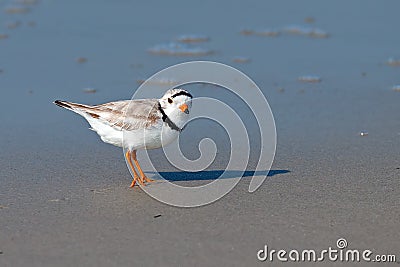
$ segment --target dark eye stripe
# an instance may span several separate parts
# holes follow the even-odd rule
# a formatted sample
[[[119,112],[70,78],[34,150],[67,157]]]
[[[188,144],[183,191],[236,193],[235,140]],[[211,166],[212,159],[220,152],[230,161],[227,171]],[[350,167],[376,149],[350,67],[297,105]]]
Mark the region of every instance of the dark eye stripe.
[[[191,98],[193,98],[193,96],[189,93],[185,91],[181,91],[177,93],[172,96],[172,98],[174,98],[178,96],[183,95],[187,96]]]

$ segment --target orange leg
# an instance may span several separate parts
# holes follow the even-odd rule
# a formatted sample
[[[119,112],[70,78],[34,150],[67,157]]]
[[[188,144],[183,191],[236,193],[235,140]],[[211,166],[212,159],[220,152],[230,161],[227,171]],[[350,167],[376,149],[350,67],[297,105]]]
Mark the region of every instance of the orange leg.
[[[139,178],[139,177],[132,163],[131,154],[131,153],[128,149],[125,155],[129,165],[134,175],[134,178],[130,186],[131,188],[135,186],[136,182]]]
[[[142,170],[137,159],[136,154],[136,150],[132,152],[132,157],[134,162],[137,167],[140,174],[141,180],[143,182],[153,182],[154,180],[147,177]]]

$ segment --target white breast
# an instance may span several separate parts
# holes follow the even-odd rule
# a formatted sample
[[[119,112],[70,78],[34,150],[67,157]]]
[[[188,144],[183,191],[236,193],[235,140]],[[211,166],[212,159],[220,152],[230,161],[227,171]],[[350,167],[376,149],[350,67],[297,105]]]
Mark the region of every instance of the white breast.
[[[123,136],[124,140],[124,144],[123,146],[132,150],[141,149],[152,149],[159,148],[163,146],[167,145],[174,141],[178,136],[180,132],[170,129],[167,125],[163,125],[163,127],[152,127],[148,129],[144,130],[125,131]]]
[[[167,145],[171,143],[178,137],[179,133],[178,131],[172,129],[165,123],[161,120],[156,124],[146,129],[141,129],[128,131],[126,130],[122,131],[117,128],[111,126],[91,117],[85,114],[84,116],[91,126],[92,130],[96,131],[96,132],[104,142],[111,144],[115,146],[127,148],[131,150],[144,149],[153,149],[162,147]]]

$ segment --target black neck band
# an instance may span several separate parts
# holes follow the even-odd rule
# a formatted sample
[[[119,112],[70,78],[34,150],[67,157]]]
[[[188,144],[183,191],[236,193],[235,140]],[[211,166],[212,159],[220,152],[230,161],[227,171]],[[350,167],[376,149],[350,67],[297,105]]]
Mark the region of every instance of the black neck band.
[[[162,108],[160,103],[158,103],[158,109],[161,113],[162,114],[162,118],[163,122],[166,122],[169,127],[173,130],[175,130],[179,132],[180,132],[184,129],[182,127],[182,129],[178,127],[175,123],[170,120],[170,119],[166,114]]]

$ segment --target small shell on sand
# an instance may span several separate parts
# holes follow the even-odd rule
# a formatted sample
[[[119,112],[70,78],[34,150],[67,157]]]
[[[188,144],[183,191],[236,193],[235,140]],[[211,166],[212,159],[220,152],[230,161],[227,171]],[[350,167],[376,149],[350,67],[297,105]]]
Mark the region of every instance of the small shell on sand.
[[[70,199],[68,198],[62,197],[64,198],[57,199],[59,198],[55,199],[51,199],[47,201],[51,202],[55,202],[66,201]]]
[[[328,38],[329,36],[330,35],[326,32],[320,29],[313,29],[307,34],[311,37],[316,38]]]
[[[274,37],[279,36],[281,32],[278,30],[268,29],[256,30],[244,29],[240,31],[240,34],[248,36],[251,35],[263,36],[270,37]]]
[[[263,36],[274,37],[278,36],[283,32],[288,34],[297,35],[302,35],[307,36],[313,38],[327,38],[330,36],[329,33],[321,29],[313,27],[307,26],[292,25],[290,26],[285,27],[281,30],[267,29],[260,30],[246,29],[241,29],[240,34],[248,36],[251,35]]]
[[[239,33],[243,35],[253,35],[254,33],[254,31],[249,29],[241,29]]]
[[[12,21],[14,22],[10,22],[6,23],[6,27],[9,29],[14,29],[20,26],[21,24],[21,22],[19,21]]]
[[[232,60],[233,62],[238,63],[247,63],[251,62],[251,59],[246,57],[234,57]]]
[[[400,66],[400,59],[394,58],[389,58],[386,62],[387,65],[392,66]]]
[[[29,12],[31,10],[27,7],[15,6],[9,6],[11,7],[6,7],[5,9],[5,13],[10,14],[24,14]]]
[[[319,76],[313,75],[304,75],[306,76],[302,76],[298,77],[298,81],[303,82],[314,83],[318,83],[322,81],[322,80]]]
[[[260,36],[275,37],[280,35],[280,31],[276,30],[266,29],[262,30],[258,30],[254,32],[254,34]]]
[[[178,42],[187,43],[193,43],[206,42],[210,40],[210,38],[204,35],[190,34],[188,35],[183,35],[179,36],[177,40]]]
[[[304,20],[305,23],[307,23],[311,24],[315,22],[315,18],[310,16],[308,18],[307,16]]]
[[[180,82],[170,78],[161,78],[159,79],[151,79],[147,80],[148,85],[149,84],[154,85],[176,85]],[[143,83],[147,81],[145,79],[139,79],[135,81],[139,84],[143,84]]]
[[[187,44],[170,42],[172,43],[170,43],[157,45],[149,49],[148,50],[149,53],[157,55],[183,56],[200,56],[209,55],[213,53],[213,51],[209,50],[199,47],[195,47]]]
[[[284,28],[284,31],[289,34],[298,35],[303,35],[315,38],[328,38],[330,34],[325,31],[317,28],[314,28],[302,26],[292,25],[294,26],[289,26]]]
[[[15,3],[23,5],[34,5],[38,3],[38,0],[14,0]]]
[[[89,60],[87,58],[83,57],[78,57],[77,59],[76,57],[76,62],[79,63],[85,63]]]
[[[396,92],[400,92],[400,85],[394,85],[393,87],[392,85],[392,90]]]
[[[89,94],[93,94],[97,92],[97,90],[93,88],[87,88],[83,89],[83,92]]]

